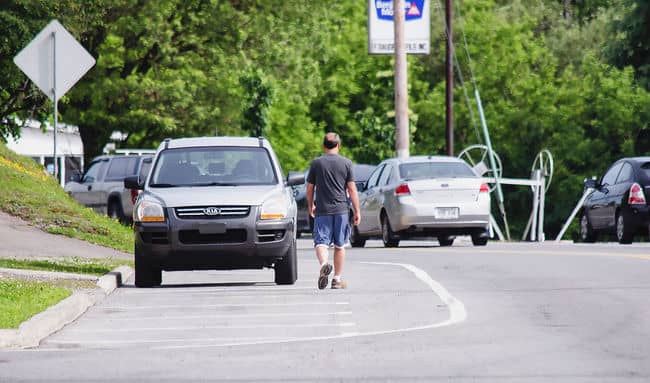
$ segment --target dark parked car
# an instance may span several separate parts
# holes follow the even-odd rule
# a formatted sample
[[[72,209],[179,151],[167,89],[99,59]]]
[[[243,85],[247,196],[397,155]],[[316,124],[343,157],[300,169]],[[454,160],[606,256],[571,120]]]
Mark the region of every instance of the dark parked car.
[[[298,215],[297,220],[298,230],[297,232],[299,237],[301,233],[312,233],[313,229],[313,222],[311,217],[310,217],[306,199],[306,182],[294,188],[294,193],[298,208]],[[358,191],[360,191],[376,167],[375,165],[359,164],[353,164],[353,173]],[[308,171],[305,171],[305,179],[307,179]]]
[[[601,233],[614,233],[619,243],[628,244],[632,242],[636,234],[648,235],[650,224],[650,211],[646,197],[650,189],[650,157],[631,157],[618,160],[607,171],[600,180],[585,180],[585,188],[594,188],[593,193],[588,196],[583,205],[580,223],[580,237],[585,242],[595,242]]]

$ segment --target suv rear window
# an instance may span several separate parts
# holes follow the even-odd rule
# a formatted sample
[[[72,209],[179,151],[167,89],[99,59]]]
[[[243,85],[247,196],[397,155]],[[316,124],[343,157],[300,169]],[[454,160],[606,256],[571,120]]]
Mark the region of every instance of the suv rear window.
[[[399,165],[400,172],[402,179],[435,178],[476,178],[477,176],[467,164],[455,162],[424,162],[420,163],[407,163]]]
[[[266,149],[258,147],[194,147],[186,148],[169,149],[160,153],[155,165],[150,182],[151,187],[197,186],[228,185],[268,185],[277,184],[277,177],[273,168],[270,156]]]

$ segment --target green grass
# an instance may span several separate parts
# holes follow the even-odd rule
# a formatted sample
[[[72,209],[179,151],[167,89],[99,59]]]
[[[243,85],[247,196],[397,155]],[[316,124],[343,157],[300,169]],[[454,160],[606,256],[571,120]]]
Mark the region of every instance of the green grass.
[[[18,155],[0,143],[0,197],[0,210],[20,218],[47,232],[76,238],[129,253],[133,251],[133,234],[131,229],[106,216],[95,213],[92,209],[81,206],[73,199],[66,194],[53,177],[47,175],[43,167],[30,158]]]
[[[57,303],[71,295],[71,290],[64,288],[52,286],[48,283],[9,279],[0,279],[0,323],[0,328],[7,329],[18,328],[21,323],[36,314]]]
[[[111,271],[119,266],[125,265],[133,267],[133,261],[128,260],[106,259],[90,259],[74,258],[68,259],[46,260],[5,259],[0,258],[0,268],[24,269],[74,273],[78,274],[103,275]]]

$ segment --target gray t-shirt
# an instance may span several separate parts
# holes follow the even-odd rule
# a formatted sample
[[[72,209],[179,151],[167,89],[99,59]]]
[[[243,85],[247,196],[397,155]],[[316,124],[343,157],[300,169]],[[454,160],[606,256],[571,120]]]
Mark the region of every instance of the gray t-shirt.
[[[348,199],[346,190],[347,182],[351,182],[354,180],[352,168],[352,162],[348,159],[337,154],[326,154],[312,161],[309,171],[307,181],[315,186],[315,195],[316,215],[329,215],[344,214],[349,211]]]

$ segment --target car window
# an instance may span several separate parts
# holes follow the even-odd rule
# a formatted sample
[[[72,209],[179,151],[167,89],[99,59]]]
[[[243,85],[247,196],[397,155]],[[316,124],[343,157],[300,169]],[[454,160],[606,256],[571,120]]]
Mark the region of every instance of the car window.
[[[392,174],[392,166],[386,165],[385,169],[382,173],[378,183],[378,185],[382,186],[388,184]]]
[[[601,181],[601,185],[605,186],[606,185],[614,185],[616,181],[617,176],[622,166],[622,163],[618,163],[613,166],[606,172]]]
[[[146,179],[149,173],[152,166],[152,158],[150,157],[148,158],[144,158],[142,161],[138,174],[138,178],[140,182],[144,182]]]
[[[367,189],[369,189],[377,185],[379,179],[383,169],[385,168],[385,165],[383,165],[379,167],[373,172],[368,180],[367,185]]]
[[[103,169],[107,161],[105,160],[100,160],[92,163],[91,164],[84,175],[82,181],[84,183],[91,183],[96,181],[103,171]]]
[[[109,167],[107,171],[106,180],[108,181],[123,180],[127,176],[131,175],[135,175],[138,161],[138,157],[132,156],[126,156],[122,157],[114,157],[109,163]]]
[[[264,185],[277,184],[277,176],[274,171],[269,153],[265,148],[257,147],[193,147],[189,148],[168,149],[160,153],[153,170],[150,186],[157,187],[188,186],[233,185]]]
[[[417,162],[415,163],[404,163],[399,166],[400,174],[403,179],[436,178],[476,178],[477,176],[471,168],[467,164],[460,162]]]
[[[634,174],[633,167],[628,163],[624,163],[618,176],[616,182],[618,184],[622,183],[631,182],[634,180]]]

